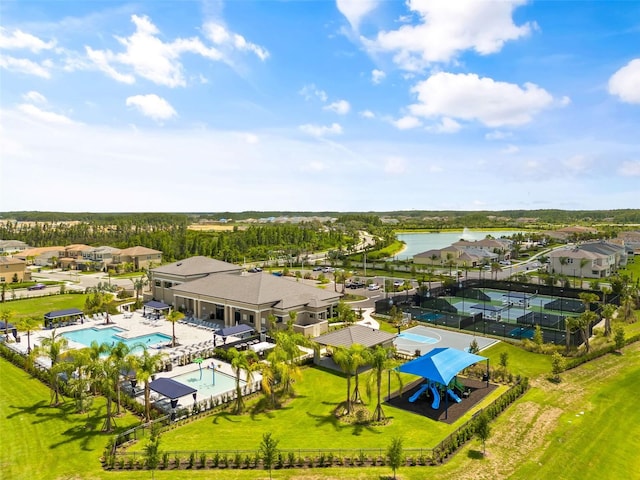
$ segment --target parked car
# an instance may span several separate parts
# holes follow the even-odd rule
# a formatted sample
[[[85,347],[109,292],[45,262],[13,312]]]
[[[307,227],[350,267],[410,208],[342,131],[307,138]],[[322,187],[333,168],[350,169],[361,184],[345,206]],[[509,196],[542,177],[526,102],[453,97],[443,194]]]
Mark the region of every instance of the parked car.
[[[28,287],[27,290],[31,291],[36,290],[41,290],[45,288],[46,286],[46,285],[39,283],[36,284]]]
[[[369,285],[368,290],[372,291],[381,289],[380,288],[380,285],[374,283],[374,284]]]
[[[404,285],[404,281],[400,280],[396,280],[393,282],[393,286],[396,287],[400,287]]]
[[[249,268],[248,272],[253,273],[255,273],[262,272],[262,268],[258,267],[254,267],[250,269]]]
[[[324,268],[320,266],[316,266],[311,270],[316,271],[322,271],[323,269]]]

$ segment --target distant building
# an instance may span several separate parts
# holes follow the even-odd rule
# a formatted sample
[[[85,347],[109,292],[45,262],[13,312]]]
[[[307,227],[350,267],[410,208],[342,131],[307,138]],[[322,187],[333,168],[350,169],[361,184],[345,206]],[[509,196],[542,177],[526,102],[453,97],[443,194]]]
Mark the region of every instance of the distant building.
[[[17,240],[0,240],[0,254],[9,254],[19,252],[30,248],[25,242]]]
[[[595,278],[604,278],[610,276],[620,268],[625,266],[627,262],[627,254],[624,246],[614,244],[610,242],[599,241],[597,242],[587,242],[573,247],[554,250],[548,256],[550,263],[549,269],[552,273],[576,277]]]
[[[26,270],[26,262],[17,258],[8,257],[4,256],[0,256],[0,283],[7,283],[29,281],[31,280],[30,272]]]

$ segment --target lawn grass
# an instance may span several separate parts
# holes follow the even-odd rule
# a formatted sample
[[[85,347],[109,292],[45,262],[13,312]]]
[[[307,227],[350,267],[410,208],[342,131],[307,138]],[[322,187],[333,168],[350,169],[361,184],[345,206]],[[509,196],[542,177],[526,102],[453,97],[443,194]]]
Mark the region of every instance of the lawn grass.
[[[480,352],[480,355],[490,358],[490,364],[496,367],[499,365],[500,355],[506,352],[508,355],[508,370],[515,375],[519,375],[532,378],[550,374],[551,370],[551,356],[527,351],[522,348],[506,342],[499,342]]]
[[[471,413],[451,425],[439,422],[387,405],[383,406],[386,415],[391,421],[387,426],[373,426],[351,425],[341,422],[332,412],[343,401],[346,394],[346,379],[341,375],[314,366],[303,369],[303,378],[294,385],[298,396],[283,408],[272,412],[234,416],[225,412],[212,415],[201,421],[193,422],[164,434],[163,441],[182,450],[194,449],[223,450],[233,446],[243,449],[254,449],[258,447],[263,433],[271,432],[273,437],[280,440],[280,449],[335,449],[336,453],[341,449],[378,448],[393,436],[403,436],[407,448],[429,448],[435,445],[451,431],[470,417]],[[361,392],[365,393],[365,374],[361,379]],[[392,375],[392,393],[399,385]],[[387,379],[385,377],[382,391],[385,396],[387,392]],[[419,377],[406,375],[403,381],[415,380]],[[495,397],[507,387],[500,387],[490,398]],[[370,412],[376,407],[371,401],[368,405]],[[219,438],[225,438],[224,444],[220,442]],[[135,449],[140,449],[142,445],[136,445]]]
[[[62,295],[52,295],[18,300],[7,302],[0,304],[0,310],[8,310],[14,313],[13,318],[29,317],[33,315],[43,317],[45,313],[52,311],[73,308],[84,309],[87,294],[64,294]]]
[[[85,479],[102,478],[103,473],[99,459],[110,436],[100,431],[104,421],[105,401],[101,398],[96,399],[89,414],[75,414],[73,402],[69,399],[60,407],[49,407],[50,389],[20,369],[0,357],[1,386],[0,391],[0,437],[2,441],[0,452],[0,477],[14,480],[44,478],[80,478]],[[127,415],[117,420],[119,428],[125,428],[140,422],[134,417]]]

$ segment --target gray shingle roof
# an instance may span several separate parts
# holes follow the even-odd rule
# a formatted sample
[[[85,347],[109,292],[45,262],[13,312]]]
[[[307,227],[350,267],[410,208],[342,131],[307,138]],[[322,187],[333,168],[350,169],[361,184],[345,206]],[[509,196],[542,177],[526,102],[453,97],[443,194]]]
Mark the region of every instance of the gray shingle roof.
[[[243,268],[237,265],[203,256],[196,256],[158,267],[151,270],[152,272],[157,273],[185,276],[202,275],[216,273],[240,272]]]
[[[337,347],[340,346],[349,347],[354,344],[359,344],[368,347],[373,347],[380,344],[391,342],[397,335],[360,325],[354,325],[325,334],[313,339],[316,342],[322,345]]]
[[[175,286],[171,289],[177,294],[195,294],[208,296],[255,305],[268,305],[287,310],[301,305],[316,306],[327,305],[338,300],[341,294],[328,290],[324,290],[302,283],[264,273],[259,274],[239,275],[212,275]]]

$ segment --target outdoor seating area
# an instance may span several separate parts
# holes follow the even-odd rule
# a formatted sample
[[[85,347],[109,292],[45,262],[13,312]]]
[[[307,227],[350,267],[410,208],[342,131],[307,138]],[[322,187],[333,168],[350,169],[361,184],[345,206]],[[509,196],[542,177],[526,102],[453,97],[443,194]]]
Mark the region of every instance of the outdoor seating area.
[[[205,330],[213,332],[217,331],[220,327],[220,325],[210,321],[204,320],[199,319],[192,316],[185,316],[179,323],[196,327]]]

